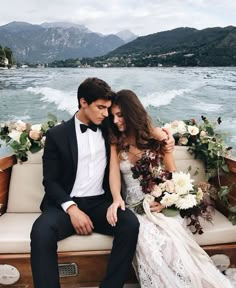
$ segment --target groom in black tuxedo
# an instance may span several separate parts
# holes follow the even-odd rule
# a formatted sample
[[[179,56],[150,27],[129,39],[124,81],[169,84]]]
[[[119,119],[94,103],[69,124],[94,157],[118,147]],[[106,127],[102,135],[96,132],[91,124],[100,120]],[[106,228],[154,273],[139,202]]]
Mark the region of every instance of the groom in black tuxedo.
[[[88,78],[78,87],[78,97],[79,111],[68,121],[49,130],[47,134],[43,157],[43,184],[45,188],[45,195],[41,205],[42,213],[33,225],[31,233],[31,264],[35,288],[60,288],[57,255],[57,242],[73,234],[86,235],[96,232],[114,236],[114,241],[108,264],[106,273],[99,287],[104,288],[119,288],[123,286],[135,252],[139,228],[139,223],[135,215],[128,209],[124,209],[122,201],[117,212],[119,220],[115,226],[111,226],[106,219],[107,210],[112,202],[109,187],[108,171],[110,147],[107,141],[107,132],[102,125],[103,121],[108,115],[108,109],[111,105],[111,100],[114,94],[107,83],[97,78]]]

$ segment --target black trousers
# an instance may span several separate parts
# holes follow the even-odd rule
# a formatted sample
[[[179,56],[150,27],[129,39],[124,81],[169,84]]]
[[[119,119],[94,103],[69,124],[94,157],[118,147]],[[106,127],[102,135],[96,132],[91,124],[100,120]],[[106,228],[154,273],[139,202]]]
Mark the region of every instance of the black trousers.
[[[113,245],[109,259],[106,273],[99,287],[102,288],[121,288],[124,284],[128,273],[130,269],[136,246],[139,228],[139,223],[137,218],[128,208],[124,211],[118,209],[118,223],[114,228],[106,221],[106,213],[108,208],[111,203],[103,196],[97,196],[78,198],[73,198],[79,208],[87,214],[92,220],[94,227],[94,231],[102,234],[114,236]],[[58,267],[57,248],[57,242],[70,236],[76,233],[71,223],[70,218],[62,209],[51,207],[46,208],[33,225],[31,233],[31,263],[34,285],[35,288],[60,288]]]

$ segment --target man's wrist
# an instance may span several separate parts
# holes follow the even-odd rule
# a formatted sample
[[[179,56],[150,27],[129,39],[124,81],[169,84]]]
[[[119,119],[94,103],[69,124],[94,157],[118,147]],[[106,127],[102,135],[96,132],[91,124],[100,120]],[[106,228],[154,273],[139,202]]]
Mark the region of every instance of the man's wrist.
[[[68,207],[66,211],[68,215],[69,213],[69,216],[71,212],[72,214],[74,210],[75,212],[75,208],[77,211],[78,207],[76,203],[71,204],[69,207]]]

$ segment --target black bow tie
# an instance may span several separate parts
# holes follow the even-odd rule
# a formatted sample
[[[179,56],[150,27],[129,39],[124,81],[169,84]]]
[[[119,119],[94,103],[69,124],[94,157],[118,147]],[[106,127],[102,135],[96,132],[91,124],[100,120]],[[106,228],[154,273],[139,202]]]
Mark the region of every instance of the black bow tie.
[[[80,128],[82,133],[86,132],[88,128],[95,132],[97,131],[97,125],[93,124],[88,125],[82,124],[80,124]]]

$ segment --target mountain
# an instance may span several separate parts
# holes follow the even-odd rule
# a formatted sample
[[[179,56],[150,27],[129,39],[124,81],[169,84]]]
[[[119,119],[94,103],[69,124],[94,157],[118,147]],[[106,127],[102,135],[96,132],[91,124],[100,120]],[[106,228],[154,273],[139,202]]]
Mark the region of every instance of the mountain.
[[[86,33],[90,33],[93,32],[89,30],[86,26],[79,24],[77,24],[69,22],[46,22],[39,25],[44,28],[66,28],[64,29],[70,28],[74,28],[78,29],[82,32]]]
[[[138,36],[131,32],[132,31],[127,30],[123,30],[123,31],[118,32],[116,35],[120,38],[125,41],[125,43],[131,42],[131,41],[135,40]]]
[[[180,66],[236,66],[236,27],[232,26],[222,28],[220,27],[210,28],[199,30],[192,28],[184,27],[140,37],[118,48],[104,56],[99,58],[98,61],[101,65],[109,63],[109,66],[121,66],[171,66],[175,65]],[[96,67],[96,58],[94,61]]]
[[[88,30],[85,26],[62,22],[50,23],[44,23],[41,25],[35,25],[24,22],[12,22],[0,27],[0,45],[4,47],[11,47],[15,57],[18,62],[41,63],[46,63],[58,60],[72,58],[92,57],[104,55],[122,45],[125,43],[122,39],[115,35],[99,35]]]
[[[0,26],[1,31],[2,29],[8,32],[13,33],[17,33],[23,31],[36,31],[37,29],[41,29],[41,26],[39,25],[35,25],[25,22],[20,22],[14,21],[2,26]]]

